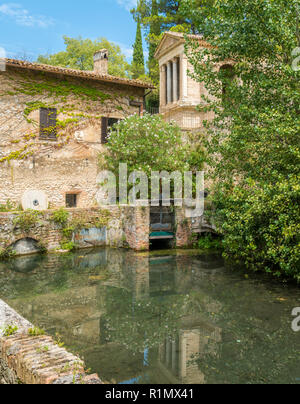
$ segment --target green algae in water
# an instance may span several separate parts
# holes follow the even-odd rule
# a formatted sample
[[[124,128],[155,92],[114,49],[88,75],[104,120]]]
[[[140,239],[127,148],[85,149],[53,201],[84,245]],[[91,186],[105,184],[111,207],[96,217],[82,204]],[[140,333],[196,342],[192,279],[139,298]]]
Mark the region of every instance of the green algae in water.
[[[123,383],[300,383],[300,334],[292,331],[292,309],[300,306],[300,291],[296,286],[282,285],[254,274],[246,278],[244,272],[225,267],[220,255],[170,251],[160,251],[156,253],[138,254],[131,251],[111,249],[101,249],[64,255],[35,256],[16,259],[0,266],[0,297],[36,326],[53,335],[59,334],[69,350],[80,355],[93,372],[97,372],[104,381]]]

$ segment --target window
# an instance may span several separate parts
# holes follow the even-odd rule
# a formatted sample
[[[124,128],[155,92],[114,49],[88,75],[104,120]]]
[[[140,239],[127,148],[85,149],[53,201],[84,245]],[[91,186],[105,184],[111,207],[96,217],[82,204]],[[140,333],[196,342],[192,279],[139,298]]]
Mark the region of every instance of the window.
[[[40,108],[40,138],[45,139],[52,140],[56,140],[57,138],[57,132],[56,128],[57,122],[57,110],[54,108]]]
[[[222,90],[223,100],[224,98],[226,99],[228,92],[228,88],[230,87],[231,83],[234,79],[235,75],[234,67],[230,65],[222,65],[219,72],[220,73],[220,77],[222,82]]]
[[[119,122],[119,119],[113,118],[102,118],[101,131],[101,142],[102,144],[106,144],[108,139],[109,132],[113,125]]]
[[[77,207],[77,203],[78,195],[76,194],[66,194],[66,207],[69,208],[73,208]]]

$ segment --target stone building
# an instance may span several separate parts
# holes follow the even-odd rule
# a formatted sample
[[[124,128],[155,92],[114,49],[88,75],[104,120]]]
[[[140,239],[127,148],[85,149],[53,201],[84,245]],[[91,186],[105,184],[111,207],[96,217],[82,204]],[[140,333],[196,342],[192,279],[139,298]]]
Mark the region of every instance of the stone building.
[[[108,52],[103,50],[96,53],[94,59],[94,71],[81,71],[8,59],[6,59],[6,70],[0,72],[0,204],[5,204],[9,200],[15,205],[23,204],[24,208],[44,209],[58,207],[87,207],[95,206],[95,198],[97,191],[98,158],[105,150],[105,143],[111,126],[119,120],[133,114],[142,114],[143,110],[145,90],[151,88],[147,83],[108,75]]]
[[[175,120],[182,130],[195,130],[203,128],[203,120],[212,119],[213,117],[212,113],[199,112],[195,109],[199,104],[203,103],[202,96],[208,94],[203,83],[198,83],[189,76],[188,72],[193,72],[193,68],[189,62],[185,50],[185,43],[184,34],[173,32],[166,32],[163,37],[157,49],[155,56],[159,63],[160,73],[160,112],[167,121]],[[209,47],[210,45],[204,41],[202,37],[197,35],[189,35],[190,38],[199,42],[200,47]]]

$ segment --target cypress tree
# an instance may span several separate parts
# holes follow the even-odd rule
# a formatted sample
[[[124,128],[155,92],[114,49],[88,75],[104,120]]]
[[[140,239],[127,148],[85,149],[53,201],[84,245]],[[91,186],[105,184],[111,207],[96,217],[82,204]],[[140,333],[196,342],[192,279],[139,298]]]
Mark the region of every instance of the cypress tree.
[[[158,67],[158,63],[154,57],[157,47],[158,43],[158,39],[161,33],[161,24],[160,26],[158,7],[157,0],[152,0],[151,9],[151,21],[150,25],[149,46],[149,60],[148,62],[149,74],[151,78],[154,82],[158,82],[159,78]]]
[[[145,69],[144,56],[143,49],[142,34],[141,27],[140,18],[138,18],[137,25],[136,39],[133,48],[134,49],[133,56],[132,66],[133,78],[138,78],[143,75],[145,74]]]

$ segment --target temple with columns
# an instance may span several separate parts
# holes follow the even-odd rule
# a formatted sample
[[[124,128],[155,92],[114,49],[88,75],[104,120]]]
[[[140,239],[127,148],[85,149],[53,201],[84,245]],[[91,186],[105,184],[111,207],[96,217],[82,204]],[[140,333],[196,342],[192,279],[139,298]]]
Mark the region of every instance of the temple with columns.
[[[188,72],[192,72],[193,68],[189,62],[185,50],[185,41],[184,34],[175,32],[165,32],[157,50],[155,56],[159,63],[160,73],[160,112],[166,121],[176,121],[180,128],[187,131],[203,129],[203,121],[209,119],[213,119],[212,113],[199,112],[196,108],[198,105],[203,103],[202,96],[208,94],[203,83],[198,83],[189,76]],[[189,35],[190,38],[198,41],[200,46],[209,47],[208,43],[204,41],[202,37],[197,35]]]

